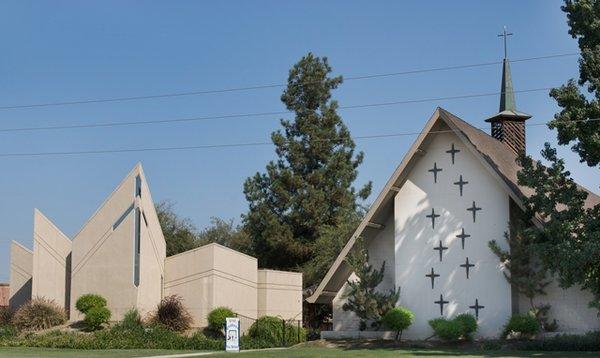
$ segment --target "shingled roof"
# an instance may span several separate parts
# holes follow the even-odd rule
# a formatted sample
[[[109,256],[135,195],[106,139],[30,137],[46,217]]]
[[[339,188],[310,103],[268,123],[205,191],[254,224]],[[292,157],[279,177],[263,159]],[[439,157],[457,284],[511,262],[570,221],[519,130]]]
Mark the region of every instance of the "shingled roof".
[[[423,130],[382,190],[356,230],[338,256],[332,266],[311,297],[307,298],[308,303],[329,303],[347,280],[352,272],[345,262],[345,257],[350,251],[358,237],[363,237],[367,240],[374,235],[373,229],[369,229],[369,222],[381,222],[393,207],[393,198],[397,192],[393,189],[402,186],[411,168],[419,158],[421,153],[425,152],[424,148],[436,132],[453,132],[481,162],[483,166],[496,178],[507,193],[522,208],[522,198],[533,195],[533,189],[518,185],[517,174],[521,167],[516,163],[514,152],[504,144],[481,130],[476,128],[449,112],[438,107],[426,124]],[[584,206],[592,207],[600,203],[600,197],[586,188],[580,187],[589,194]]]

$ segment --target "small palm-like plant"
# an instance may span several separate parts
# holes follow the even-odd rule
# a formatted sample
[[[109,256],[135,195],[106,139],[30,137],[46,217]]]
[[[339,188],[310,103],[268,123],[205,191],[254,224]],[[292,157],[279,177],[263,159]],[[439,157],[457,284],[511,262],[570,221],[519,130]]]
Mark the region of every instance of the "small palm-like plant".
[[[193,320],[191,315],[183,304],[183,299],[177,295],[173,295],[163,298],[158,305],[156,310],[150,319],[150,323],[162,325],[173,331],[180,332],[184,331],[190,328]]]
[[[14,325],[21,330],[40,330],[49,328],[66,323],[67,316],[65,310],[58,305],[54,300],[47,299],[43,297],[36,297],[31,300],[19,308],[15,313],[13,320]]]

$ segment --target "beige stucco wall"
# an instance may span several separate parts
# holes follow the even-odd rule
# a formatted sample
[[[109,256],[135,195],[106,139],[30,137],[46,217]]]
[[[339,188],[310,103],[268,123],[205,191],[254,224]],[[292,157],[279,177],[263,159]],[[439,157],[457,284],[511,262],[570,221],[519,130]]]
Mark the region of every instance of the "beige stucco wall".
[[[194,318],[194,326],[201,327],[207,324],[206,317],[210,310],[218,306],[225,306],[229,307],[239,314],[253,318],[257,318],[257,263],[256,259],[217,244],[211,244],[169,257],[165,261],[164,295],[179,295],[184,299],[184,303]]]
[[[10,290],[9,307],[14,310],[26,302],[31,299],[33,263],[33,252],[15,241],[11,242],[10,274]]]
[[[138,164],[126,177],[83,227],[73,240],[72,253],[71,321],[83,318],[75,308],[75,303],[80,296],[87,293],[98,293],[107,299],[109,308],[112,313],[112,320],[120,320],[126,312],[138,304],[138,290],[134,284],[134,235],[136,202],[135,195],[135,177],[141,173],[141,168]],[[149,261],[145,252],[141,256],[141,263]],[[146,287],[146,282],[142,283],[143,270],[141,270],[140,285]],[[144,224],[142,219],[142,229]],[[145,308],[150,305],[145,304]]]
[[[266,315],[277,316],[287,320],[302,320],[302,273],[261,269],[258,273],[257,291],[258,299],[257,313],[259,317]]]
[[[33,297],[39,296],[54,300],[57,304],[68,310],[70,306],[70,268],[71,240],[65,235],[46,217],[39,211],[35,208],[34,213],[33,248],[33,270],[32,293]]]

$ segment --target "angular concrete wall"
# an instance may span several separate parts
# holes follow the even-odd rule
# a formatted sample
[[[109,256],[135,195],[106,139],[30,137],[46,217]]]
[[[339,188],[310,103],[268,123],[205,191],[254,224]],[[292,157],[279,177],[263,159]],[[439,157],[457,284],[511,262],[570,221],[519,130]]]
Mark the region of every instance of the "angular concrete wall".
[[[214,308],[218,306],[225,306],[229,307],[239,314],[251,318],[257,318],[257,259],[216,244],[211,244],[166,258],[165,265],[164,296],[179,294],[184,300],[184,304],[190,311],[194,319],[194,326],[201,327],[207,325],[206,316]]]
[[[32,293],[33,297],[39,296],[54,300],[57,304],[69,311],[70,306],[70,290],[71,240],[65,235],[46,217],[41,212],[34,209],[33,258],[33,270]]]
[[[267,315],[280,317],[287,320],[302,320],[302,273],[290,272],[262,269],[258,271],[257,293],[258,297],[258,317]]]
[[[0,283],[0,307],[7,306],[9,305],[10,289],[10,288],[9,284],[2,283],[1,285]]]
[[[15,241],[13,241],[11,245],[10,282],[10,288],[9,307],[13,310],[30,300],[32,296],[32,283],[33,261],[33,252]]]
[[[77,299],[82,295],[88,293],[96,293],[105,297],[112,312],[112,320],[120,320],[127,311],[136,306],[144,314],[157,305],[160,300],[160,282],[163,269],[161,263],[164,259],[165,251],[160,239],[162,235],[156,232],[157,219],[156,214],[149,206],[153,206],[141,165],[137,165],[127,176],[84,226],[74,238],[72,250],[71,309],[71,321],[83,318],[74,306]],[[139,227],[139,252],[136,245],[137,238],[136,227]]]

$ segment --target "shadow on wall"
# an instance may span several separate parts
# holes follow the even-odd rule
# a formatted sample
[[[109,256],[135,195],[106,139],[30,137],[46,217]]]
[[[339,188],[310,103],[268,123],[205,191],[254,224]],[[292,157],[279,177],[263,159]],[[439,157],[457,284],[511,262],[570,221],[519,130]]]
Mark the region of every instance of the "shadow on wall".
[[[17,308],[31,299],[32,293],[32,277],[9,299],[9,307],[13,310]]]

